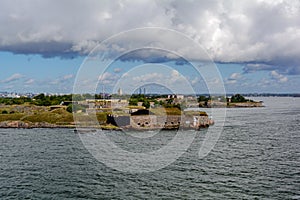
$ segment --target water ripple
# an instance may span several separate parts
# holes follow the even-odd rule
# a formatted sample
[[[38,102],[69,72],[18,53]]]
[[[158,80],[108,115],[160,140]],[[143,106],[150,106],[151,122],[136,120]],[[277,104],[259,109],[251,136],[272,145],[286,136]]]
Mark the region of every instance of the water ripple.
[[[184,155],[167,167],[151,173],[135,174],[129,174],[110,169],[103,164],[96,161],[83,146],[78,136],[68,129],[0,129],[1,144],[0,149],[0,199],[7,199],[160,199],[300,199],[300,145],[299,100],[279,99],[280,104],[276,104],[276,101],[266,99],[267,108],[241,109],[229,109],[226,123],[222,134],[214,149],[203,159],[198,158],[197,153],[206,134],[205,130],[198,132],[193,143]],[[152,151],[161,147],[173,138],[176,133],[172,132],[165,132],[147,140],[140,139],[118,132],[107,132],[108,136],[118,145],[124,149],[136,152]],[[293,106],[286,106],[294,102]]]

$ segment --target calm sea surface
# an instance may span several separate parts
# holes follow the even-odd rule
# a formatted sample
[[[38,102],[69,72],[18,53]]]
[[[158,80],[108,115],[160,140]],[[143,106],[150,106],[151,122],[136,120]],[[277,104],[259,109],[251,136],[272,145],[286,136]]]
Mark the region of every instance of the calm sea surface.
[[[116,199],[260,199],[300,199],[300,98],[277,98],[257,98],[265,102],[266,108],[250,108],[228,109],[224,129],[214,148],[206,157],[199,159],[198,152],[207,131],[199,131],[194,141],[185,154],[168,166],[155,172],[131,174],[114,170],[99,162],[85,149],[78,135],[70,129],[33,129],[29,130],[17,129],[0,129],[0,199]],[[107,135],[120,146],[125,149],[137,152],[149,149],[154,150],[160,148],[176,135],[176,132],[165,132],[158,134],[148,143],[124,133],[107,131]]]

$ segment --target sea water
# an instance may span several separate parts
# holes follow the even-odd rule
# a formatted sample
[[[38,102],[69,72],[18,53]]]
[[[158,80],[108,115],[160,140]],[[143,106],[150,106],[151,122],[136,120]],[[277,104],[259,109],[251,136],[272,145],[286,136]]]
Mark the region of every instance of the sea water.
[[[300,199],[300,98],[269,97],[256,99],[263,100],[266,107],[260,108],[235,108],[227,109],[226,120],[223,130],[215,146],[206,157],[199,159],[198,154],[201,143],[207,134],[207,130],[198,131],[193,142],[186,152],[174,162],[164,168],[148,173],[129,173],[112,169],[95,159],[84,146],[78,134],[71,129],[0,129],[0,199],[101,199],[105,198],[124,199],[167,199]],[[134,152],[144,152],[157,150],[168,144],[177,133],[173,131],[163,131],[149,138],[139,137],[122,132],[106,131],[105,134],[117,145],[123,149]],[[146,134],[138,132],[134,134]]]

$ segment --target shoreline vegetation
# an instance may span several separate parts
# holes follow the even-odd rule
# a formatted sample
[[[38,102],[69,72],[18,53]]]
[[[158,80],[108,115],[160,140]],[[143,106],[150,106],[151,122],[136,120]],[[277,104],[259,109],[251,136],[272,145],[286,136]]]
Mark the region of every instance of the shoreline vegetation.
[[[242,107],[263,107],[262,102],[257,102],[249,100],[238,94],[230,98],[205,96],[191,97],[185,97],[182,95],[163,95],[150,97],[142,94],[129,96],[120,95],[110,96],[101,94],[99,95],[75,95],[47,96],[42,93],[32,98],[23,97],[17,98],[0,98],[0,128],[82,128],[110,130],[149,130],[160,129],[164,130],[185,129],[192,129],[196,130],[208,127],[214,123],[207,113],[202,111],[185,111],[186,108],[196,108],[227,107],[231,108]]]
[[[214,107],[214,108],[218,107],[237,108],[243,108],[260,107],[264,107],[263,102],[261,101],[254,101],[250,99],[247,99],[243,96],[239,94],[237,94],[230,97],[231,98],[222,99],[222,97],[218,97],[218,99],[214,98],[204,97],[206,96],[201,96],[198,98],[199,106],[200,107],[205,107],[210,108]]]

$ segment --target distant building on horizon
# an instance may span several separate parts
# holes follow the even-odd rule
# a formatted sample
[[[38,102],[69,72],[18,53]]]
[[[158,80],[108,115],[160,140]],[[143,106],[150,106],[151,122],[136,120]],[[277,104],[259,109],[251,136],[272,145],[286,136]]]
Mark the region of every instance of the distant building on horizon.
[[[122,95],[123,93],[121,88],[119,88],[118,91],[118,95]]]

